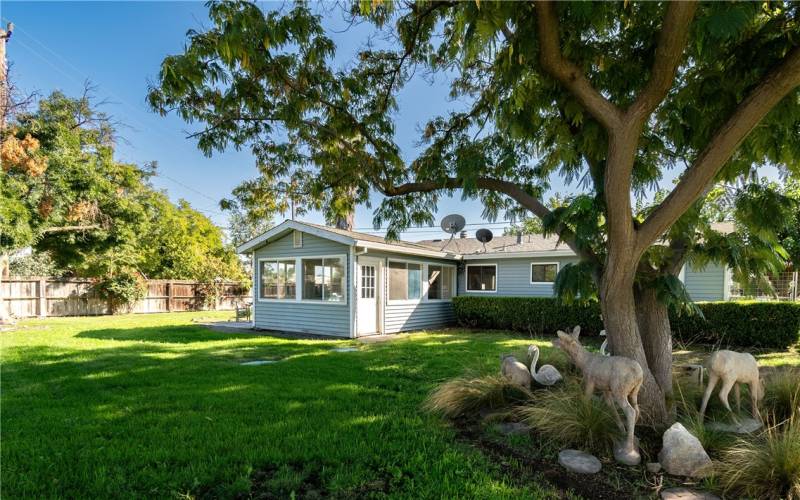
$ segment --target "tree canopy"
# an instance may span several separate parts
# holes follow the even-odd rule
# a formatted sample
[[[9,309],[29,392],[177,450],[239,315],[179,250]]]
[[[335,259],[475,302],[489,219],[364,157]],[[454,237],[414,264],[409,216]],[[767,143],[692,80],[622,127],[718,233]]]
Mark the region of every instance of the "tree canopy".
[[[411,224],[431,224],[439,196],[460,190],[461,196],[481,199],[489,216],[531,214],[577,253],[581,261],[560,271],[561,290],[574,290],[591,282],[599,296],[612,350],[639,361],[645,371],[645,405],[653,410],[657,397],[671,391],[669,327],[663,304],[682,297],[676,273],[694,251],[696,259],[731,259],[734,266],[770,267],[783,257],[769,250],[784,220],[775,213],[789,208],[786,199],[756,184],[738,206],[742,231],[716,232],[701,214],[706,195],[716,184],[731,182],[768,163],[790,174],[800,173],[800,3],[678,2],[356,2],[343,9],[352,22],[373,25],[373,34],[348,64],[336,64],[336,46],[321,14],[305,3],[264,12],[256,4],[238,1],[209,2],[210,28],[202,32],[190,31],[184,53],[166,57],[148,101],[160,113],[174,112],[201,127],[192,136],[207,155],[228,147],[251,148],[261,175],[242,186],[268,209],[282,209],[292,199],[304,206],[342,213],[358,203],[368,204],[372,190],[385,196],[375,212],[375,225],[388,224],[390,237]],[[448,115],[431,117],[422,127],[421,150],[409,161],[397,142],[395,123],[399,91],[421,71],[448,77],[454,108]],[[556,177],[581,187],[566,206],[549,209],[541,198]]]
[[[37,266],[81,276],[101,276],[133,271],[150,278],[212,279],[216,277],[241,280],[244,276],[238,260],[232,249],[224,244],[222,231],[207,218],[184,202],[174,205],[165,194],[154,189],[149,181],[156,172],[155,162],[144,167],[117,161],[115,157],[115,129],[110,119],[94,107],[87,95],[77,99],[55,92],[39,102],[35,112],[17,114],[2,141],[3,171],[0,187],[0,226],[2,251],[9,252],[30,246],[37,252],[47,254],[48,266]]]

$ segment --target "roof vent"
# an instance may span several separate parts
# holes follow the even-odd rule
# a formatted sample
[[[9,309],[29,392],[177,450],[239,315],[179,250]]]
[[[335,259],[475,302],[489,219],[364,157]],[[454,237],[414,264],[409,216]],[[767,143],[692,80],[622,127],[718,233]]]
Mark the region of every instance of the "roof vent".
[[[467,231],[461,231],[460,234],[460,239],[466,239],[467,237]]]

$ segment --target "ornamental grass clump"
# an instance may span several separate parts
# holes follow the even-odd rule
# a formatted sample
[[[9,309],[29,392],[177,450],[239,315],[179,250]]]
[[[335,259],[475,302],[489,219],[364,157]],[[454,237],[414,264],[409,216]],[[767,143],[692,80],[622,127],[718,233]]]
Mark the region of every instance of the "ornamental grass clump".
[[[461,377],[450,380],[442,384],[432,391],[424,404],[424,409],[451,419],[468,416],[475,414],[485,409],[496,410],[504,408],[532,399],[533,395],[530,390],[512,383],[510,380],[500,375],[488,375],[480,377]]]
[[[518,407],[515,412],[519,419],[549,438],[561,447],[573,446],[587,451],[604,452],[612,449],[614,442],[623,437],[614,418],[612,411],[605,402],[595,397],[585,398],[579,385],[573,383],[556,390],[544,391],[537,391],[535,401],[528,405]]]
[[[726,493],[752,498],[784,498],[788,500],[800,500],[800,412],[795,412],[787,422],[774,424],[756,437],[739,439],[729,448],[723,451],[721,458],[715,469],[721,485]]]
[[[781,371],[766,379],[765,395],[762,404],[763,410],[768,414],[773,415],[776,421],[780,422],[790,418],[795,413],[800,411],[800,369],[782,370]]]

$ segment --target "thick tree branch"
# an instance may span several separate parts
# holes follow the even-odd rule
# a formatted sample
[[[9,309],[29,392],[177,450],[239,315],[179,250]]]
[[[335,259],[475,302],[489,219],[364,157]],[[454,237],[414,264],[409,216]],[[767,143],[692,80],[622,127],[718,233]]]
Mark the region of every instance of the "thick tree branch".
[[[560,48],[558,19],[552,1],[536,1],[537,19],[537,27],[540,50],[540,62],[545,71],[557,80],[573,94],[590,114],[609,131],[618,128],[622,122],[622,112],[593,87],[591,83],[576,64],[564,58]]]
[[[480,177],[475,180],[475,185],[480,188],[500,192],[508,196],[530,211],[540,219],[546,218],[551,212],[540,200],[528,193],[518,185],[512,182],[494,178]],[[455,189],[463,187],[463,181],[456,178],[450,177],[440,181],[429,181],[411,182],[396,186],[384,186],[378,187],[382,194],[390,197],[416,193],[430,192],[445,189]],[[595,263],[599,262],[596,255],[588,249],[578,246],[575,235],[572,230],[562,224],[557,229],[557,234],[578,256]]]
[[[689,31],[697,6],[694,1],[677,1],[669,3],[657,44],[654,60],[649,81],[626,113],[627,117],[642,124],[664,98],[674,82],[675,75],[683,57],[683,52],[688,40]]]
[[[740,104],[735,111],[717,131],[708,144],[699,154],[692,165],[687,168],[678,184],[667,197],[647,218],[637,231],[635,251],[639,254],[651,244],[686,211],[707,188],[720,170],[751,131],[779,102],[800,85],[800,46],[790,51],[781,63],[770,71]]]

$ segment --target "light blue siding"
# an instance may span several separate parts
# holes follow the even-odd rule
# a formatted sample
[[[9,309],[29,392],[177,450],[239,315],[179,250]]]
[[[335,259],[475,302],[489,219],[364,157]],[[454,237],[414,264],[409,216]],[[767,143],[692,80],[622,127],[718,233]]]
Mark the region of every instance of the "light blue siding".
[[[293,234],[289,234],[256,250],[254,256],[256,262],[261,258],[282,257],[292,258],[300,256],[346,255],[346,277],[347,303],[340,304],[304,302],[291,300],[264,302],[258,300],[259,277],[255,276],[256,298],[254,305],[254,321],[256,327],[271,330],[319,334],[348,337],[350,332],[351,270],[349,253],[351,248],[347,245],[303,233],[303,248],[293,248]],[[301,274],[298,269],[298,279]]]
[[[456,267],[456,262],[452,261],[436,259],[430,259],[383,252],[370,252],[367,256],[380,258],[384,261],[383,290],[385,307],[384,312],[384,333],[394,333],[406,331],[441,327],[455,324],[455,319],[451,301],[428,301],[422,300],[415,302],[393,303],[389,301],[388,288],[389,284],[388,275],[388,260],[394,260],[436,265],[445,264]],[[423,271],[423,281],[427,280],[427,275]]]
[[[689,264],[687,264],[684,270],[684,284],[691,297],[695,301],[715,301],[724,300],[725,296],[725,267],[718,264],[710,264],[702,269],[696,269]]]
[[[576,257],[534,257],[532,258],[511,258],[491,260],[465,260],[463,268],[458,274],[458,295],[492,296],[516,296],[549,297],[554,295],[552,285],[548,284],[531,284],[531,263],[559,262],[559,271],[565,264],[578,261]],[[497,293],[481,292],[470,292],[466,290],[466,265],[485,265],[497,264]]]

